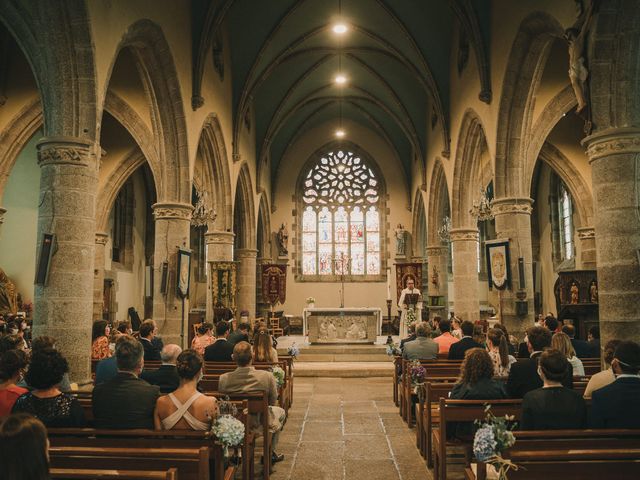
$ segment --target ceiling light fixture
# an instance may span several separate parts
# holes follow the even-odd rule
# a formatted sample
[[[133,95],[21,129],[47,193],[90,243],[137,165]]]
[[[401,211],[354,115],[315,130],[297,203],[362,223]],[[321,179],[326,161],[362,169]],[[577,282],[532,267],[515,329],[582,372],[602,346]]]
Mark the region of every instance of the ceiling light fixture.
[[[343,23],[337,23],[339,24],[335,24],[332,29],[334,33],[341,35],[342,34],[346,33],[348,29],[347,25]]]
[[[346,83],[347,81],[347,80],[346,76],[342,74],[338,74],[335,78],[335,83],[339,85],[342,85]]]
[[[335,136],[338,138],[343,138],[346,134],[346,132],[342,129],[338,129],[337,131],[336,129]]]

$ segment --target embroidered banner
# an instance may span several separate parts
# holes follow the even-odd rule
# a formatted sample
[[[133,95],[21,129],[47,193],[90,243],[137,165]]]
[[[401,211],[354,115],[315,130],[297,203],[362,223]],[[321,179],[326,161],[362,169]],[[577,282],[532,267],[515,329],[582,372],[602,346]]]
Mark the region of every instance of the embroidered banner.
[[[286,297],[286,265],[272,264],[262,264],[262,290],[263,300],[267,303],[274,305],[277,303],[284,304]]]
[[[486,242],[487,264],[487,268],[489,284],[489,289],[495,288],[502,290],[511,286],[511,275],[509,249],[509,240],[498,239]]]

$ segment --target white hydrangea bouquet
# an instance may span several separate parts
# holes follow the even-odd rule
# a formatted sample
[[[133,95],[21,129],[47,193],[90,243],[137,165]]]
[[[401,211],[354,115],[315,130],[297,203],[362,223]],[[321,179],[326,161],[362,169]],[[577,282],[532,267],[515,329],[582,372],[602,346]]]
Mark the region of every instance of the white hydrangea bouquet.
[[[415,309],[413,308],[408,308],[407,311],[405,318],[405,323],[407,327],[408,327],[415,322],[416,322],[416,316]]]
[[[516,426],[513,416],[495,417],[491,411],[491,405],[485,406],[486,419],[482,421],[478,420],[475,422],[479,427],[474,436],[473,452],[477,460],[493,466],[497,472],[499,480],[508,480],[507,474],[510,469],[517,471],[519,467],[509,460],[502,457],[502,452],[515,444],[516,439],[512,432]]]
[[[387,355],[391,357],[394,356],[401,355],[401,351],[398,343],[391,342],[386,344],[386,351]]]
[[[299,348],[295,342],[288,348],[288,355],[289,355],[295,359],[297,358],[300,352]]]
[[[230,401],[219,401],[219,407],[220,415],[213,419],[211,424],[210,433],[223,447],[225,457],[229,457],[229,448],[236,447],[243,443],[245,434],[245,426],[240,420],[235,417],[237,413],[237,409]]]
[[[279,388],[283,386],[285,382],[285,373],[283,369],[281,367],[277,366],[273,366],[272,368],[271,366],[271,371],[275,378],[278,389]]]

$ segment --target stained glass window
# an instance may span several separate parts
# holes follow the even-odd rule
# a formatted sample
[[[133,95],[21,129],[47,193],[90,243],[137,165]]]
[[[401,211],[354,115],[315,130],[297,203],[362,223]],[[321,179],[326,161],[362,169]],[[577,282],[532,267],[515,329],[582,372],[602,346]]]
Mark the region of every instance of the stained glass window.
[[[563,260],[568,260],[574,257],[573,232],[573,227],[572,216],[573,212],[571,196],[564,185],[565,184],[560,183],[559,200],[558,205],[559,211],[561,247]]]
[[[381,259],[380,202],[379,180],[374,172],[361,157],[349,151],[337,150],[322,155],[306,174],[303,181],[302,246],[302,275],[379,275],[381,270],[380,263]]]

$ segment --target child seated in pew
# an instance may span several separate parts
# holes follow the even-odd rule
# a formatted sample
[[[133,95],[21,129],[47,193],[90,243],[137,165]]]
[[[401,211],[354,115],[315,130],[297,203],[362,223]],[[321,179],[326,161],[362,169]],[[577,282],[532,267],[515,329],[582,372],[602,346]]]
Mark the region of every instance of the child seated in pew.
[[[557,350],[547,349],[542,352],[539,359],[538,374],[543,382],[543,387],[532,390],[524,395],[522,405],[522,420],[520,429],[525,430],[578,429],[586,428],[587,420],[587,413],[585,401],[579,393],[562,385],[562,381],[570,367],[566,355]]]

